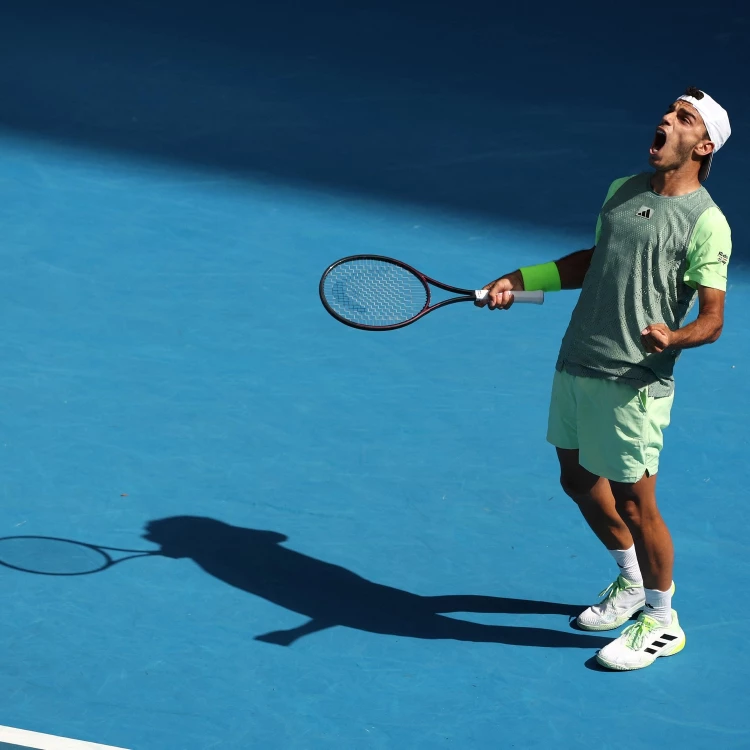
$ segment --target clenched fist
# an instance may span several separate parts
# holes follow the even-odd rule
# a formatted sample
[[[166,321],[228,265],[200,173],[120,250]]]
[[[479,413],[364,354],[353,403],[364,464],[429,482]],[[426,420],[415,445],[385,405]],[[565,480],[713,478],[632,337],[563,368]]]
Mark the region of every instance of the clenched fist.
[[[665,324],[658,323],[647,326],[641,333],[641,341],[645,350],[650,353],[660,353],[669,348],[673,338],[673,332]]]

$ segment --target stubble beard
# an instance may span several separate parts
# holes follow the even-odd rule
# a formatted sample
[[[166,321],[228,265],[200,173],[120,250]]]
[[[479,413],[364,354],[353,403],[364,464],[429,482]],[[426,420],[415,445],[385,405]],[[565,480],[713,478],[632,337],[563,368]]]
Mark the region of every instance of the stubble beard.
[[[700,140],[690,146],[686,145],[678,145],[675,149],[674,158],[667,164],[663,164],[654,168],[659,172],[665,172],[676,171],[683,167],[688,163],[692,161],[693,150]]]

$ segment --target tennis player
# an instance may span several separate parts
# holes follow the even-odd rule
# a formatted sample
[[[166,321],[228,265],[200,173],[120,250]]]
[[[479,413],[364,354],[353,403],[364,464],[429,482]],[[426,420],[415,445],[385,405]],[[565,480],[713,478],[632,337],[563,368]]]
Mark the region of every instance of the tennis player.
[[[577,504],[586,522],[611,554],[620,569],[616,580],[600,593],[602,601],[579,614],[576,624],[585,630],[600,631],[618,628],[638,612],[638,619],[596,655],[599,663],[613,670],[633,670],[651,665],[658,657],[676,654],[685,646],[685,634],[672,607],[674,551],[671,536],[656,504],[656,482],[664,429],[669,425],[674,392],[673,368],[681,350],[715,342],[722,332],[731,234],[726,219],[703,186],[715,155],[731,134],[727,112],[705,92],[691,87],[668,108],[655,132],[648,159],[654,171],[614,180],[609,189],[596,225],[595,246],[550,263],[519,269],[487,285],[488,297],[476,304],[495,310],[508,309],[513,303],[512,291],[582,289],[561,346],[553,382],[547,439],[558,450],[562,488]],[[697,296],[699,307],[697,318],[686,325],[686,317]]]

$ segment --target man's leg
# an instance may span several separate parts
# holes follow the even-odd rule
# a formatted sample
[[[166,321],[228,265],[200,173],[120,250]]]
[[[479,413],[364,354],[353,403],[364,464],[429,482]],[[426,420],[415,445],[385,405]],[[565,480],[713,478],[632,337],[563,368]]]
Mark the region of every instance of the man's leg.
[[[686,640],[675,611],[671,609],[673,560],[674,556],[671,537],[657,507],[655,491],[656,475],[647,473],[634,484],[611,482],[618,511],[628,526],[633,537],[645,585],[645,608],[634,625],[624,630],[621,636],[603,648],[596,656],[600,664],[614,670],[632,670],[649,666],[658,657],[671,655],[683,650]]]
[[[627,526],[634,542],[640,568],[646,589],[669,591],[672,583],[674,552],[671,536],[657,506],[655,489],[657,476],[646,473],[639,481],[633,484],[610,482],[618,513]]]
[[[579,464],[579,451],[556,448],[560,467],[560,482],[563,490],[577,505],[584,518],[594,533],[609,550],[625,550],[631,547],[634,541],[628,526],[618,512],[613,494],[608,480],[591,473]]]
[[[565,372],[556,372],[553,381],[547,435],[547,440],[556,447],[560,468],[560,479],[563,490],[575,501],[589,526],[614,558],[621,572],[614,582],[599,594],[603,598],[600,603],[584,610],[576,620],[579,627],[588,630],[609,630],[620,626],[645,604],[641,577],[630,531],[618,513],[609,483],[601,474],[588,470],[581,465],[581,440],[587,445],[599,439],[600,431],[596,421],[613,412],[608,409],[608,400],[598,393],[589,394],[589,389],[611,390],[615,384],[572,376]]]
[[[586,609],[577,618],[576,623],[582,629],[599,631],[617,628],[643,607],[645,600],[641,577],[633,547],[633,538],[627,524],[618,512],[609,481],[590,472],[578,464],[580,451],[556,448],[561,471],[561,486],[568,496],[576,502],[586,522],[614,558],[621,570],[621,575],[607,588],[599,594],[604,597],[601,602]]]

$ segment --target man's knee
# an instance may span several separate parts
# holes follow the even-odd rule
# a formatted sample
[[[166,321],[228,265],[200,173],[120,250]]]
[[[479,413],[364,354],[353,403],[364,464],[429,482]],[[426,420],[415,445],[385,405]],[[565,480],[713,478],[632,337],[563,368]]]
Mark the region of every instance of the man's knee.
[[[646,473],[640,481],[632,484],[626,483],[612,482],[611,486],[617,511],[626,523],[640,525],[642,519],[647,518],[657,512],[656,507],[656,499],[654,490],[655,478]]]
[[[575,502],[580,503],[590,498],[593,483],[576,476],[571,476],[563,472],[560,476],[560,484],[563,492]]]
[[[558,448],[557,453],[560,466],[560,485],[565,494],[577,503],[581,502],[590,497],[592,491],[599,478],[581,466],[579,460],[579,450],[566,450]]]
[[[639,525],[641,517],[641,509],[637,497],[633,496],[615,495],[615,507],[619,516],[629,525]]]

